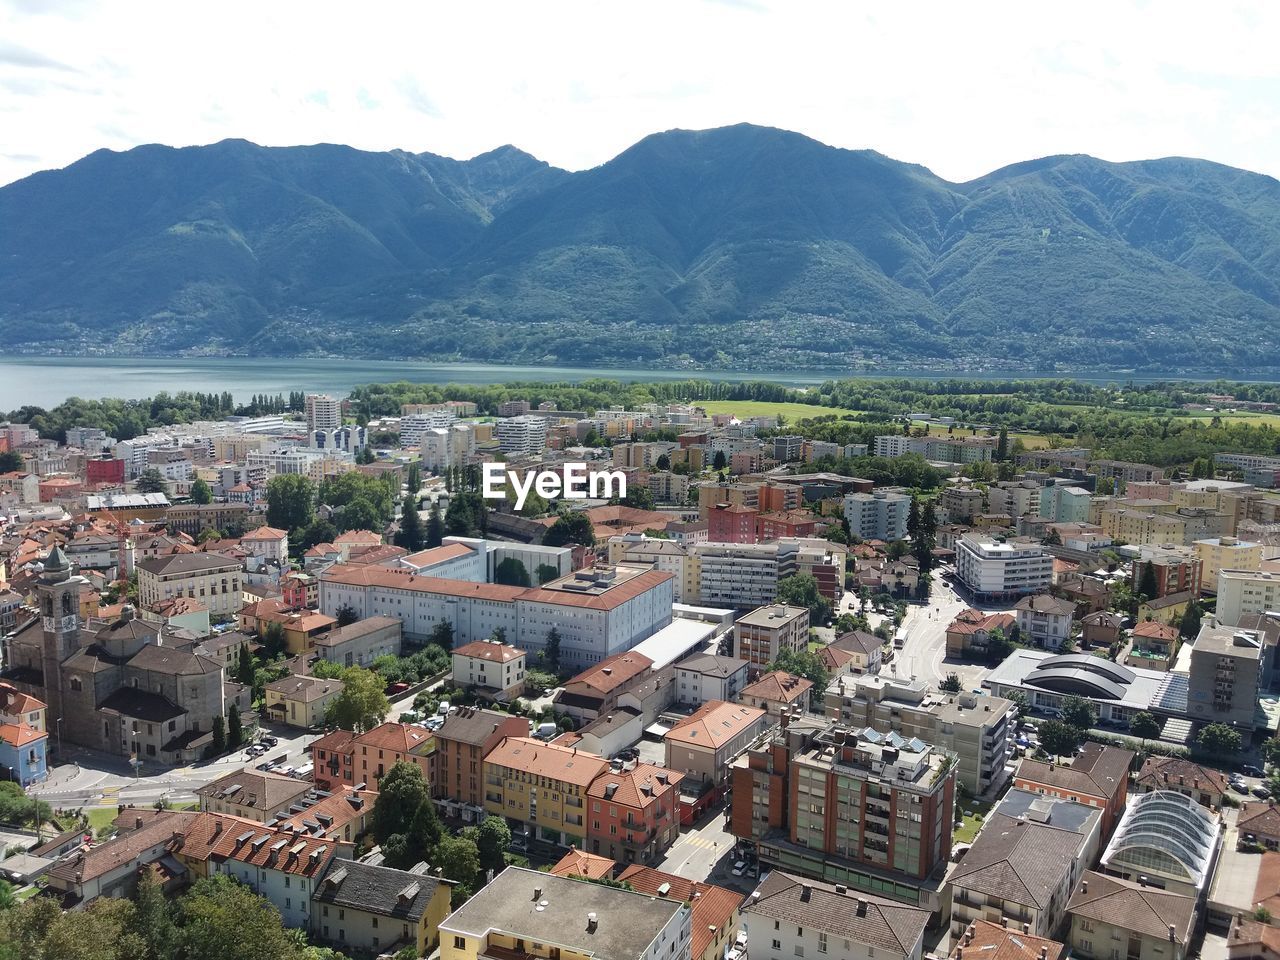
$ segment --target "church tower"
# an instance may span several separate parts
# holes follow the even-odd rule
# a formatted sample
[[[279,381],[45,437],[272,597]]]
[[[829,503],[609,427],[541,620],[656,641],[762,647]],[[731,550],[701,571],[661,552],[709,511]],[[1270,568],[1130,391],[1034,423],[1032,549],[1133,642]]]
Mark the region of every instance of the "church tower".
[[[70,562],[60,546],[55,546],[47,556],[36,587],[42,620],[42,664],[44,698],[48,706],[48,720],[51,725],[64,716],[62,663],[79,649],[80,627],[78,615],[80,594],[87,581],[79,576],[72,576]]]

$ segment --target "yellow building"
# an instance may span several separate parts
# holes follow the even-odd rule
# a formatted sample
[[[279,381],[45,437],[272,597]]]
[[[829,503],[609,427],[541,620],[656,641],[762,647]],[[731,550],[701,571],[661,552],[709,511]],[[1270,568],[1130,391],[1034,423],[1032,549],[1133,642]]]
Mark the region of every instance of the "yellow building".
[[[527,832],[536,833],[562,845],[584,846],[587,827],[586,807],[588,787],[595,778],[609,769],[607,761],[593,754],[528,738],[514,737],[505,739],[484,758],[485,811],[523,825]]]
[[[322,679],[310,676],[289,675],[265,686],[266,715],[268,719],[302,729],[323,726],[327,705],[343,691],[343,681],[336,679]]]
[[[450,913],[452,881],[354,861],[344,861],[334,866],[315,889],[311,914],[311,933],[317,939],[336,945],[340,951],[353,949],[375,955],[391,955],[411,944],[419,957],[430,955],[439,941],[440,925]]]
[[[139,603],[145,607],[153,607],[160,602],[176,597],[185,597],[200,601],[213,617],[235,615],[241,607],[242,569],[239,561],[214,554],[196,553],[161,556],[140,560],[137,565]]]
[[[1195,554],[1201,561],[1200,583],[1199,588],[1201,592],[1217,594],[1219,572],[1224,569],[1255,571],[1260,569],[1263,557],[1261,544],[1224,536],[1200,540],[1193,543]]]

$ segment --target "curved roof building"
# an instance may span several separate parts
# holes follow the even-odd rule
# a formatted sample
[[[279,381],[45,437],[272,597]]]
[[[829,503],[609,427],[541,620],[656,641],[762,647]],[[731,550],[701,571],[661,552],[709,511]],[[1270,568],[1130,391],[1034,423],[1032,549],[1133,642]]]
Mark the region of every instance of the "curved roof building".
[[[1218,817],[1187,796],[1171,791],[1155,791],[1132,796],[1101,861],[1101,867],[1105,872],[1179,893],[1199,893],[1206,883],[1217,846],[1220,827]]]

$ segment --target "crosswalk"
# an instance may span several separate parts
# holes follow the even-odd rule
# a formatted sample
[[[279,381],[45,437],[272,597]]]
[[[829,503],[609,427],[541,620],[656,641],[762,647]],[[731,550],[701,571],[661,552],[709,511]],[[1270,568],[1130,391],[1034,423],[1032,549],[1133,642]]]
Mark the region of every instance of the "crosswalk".
[[[679,843],[689,845],[701,849],[713,849],[718,847],[717,843],[699,836],[691,834],[687,834],[680,837]]]
[[[120,801],[121,787],[108,787],[103,789],[103,794],[93,802],[95,806],[117,806]]]

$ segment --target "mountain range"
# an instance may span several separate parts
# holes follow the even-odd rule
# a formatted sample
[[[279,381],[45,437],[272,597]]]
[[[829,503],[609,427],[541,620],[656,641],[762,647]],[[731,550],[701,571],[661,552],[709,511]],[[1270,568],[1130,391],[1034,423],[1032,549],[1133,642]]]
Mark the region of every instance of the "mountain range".
[[[651,135],[598,168],[568,173],[508,145],[464,162],[424,153],[362,151],[338,145],[267,148],[239,140],[181,149],[152,145],[121,152],[100,150],[61,170],[42,172],[0,188],[0,340],[16,351],[317,355],[610,365],[867,368],[1237,370],[1280,366],[1280,182],[1196,158],[1111,163],[1079,154],[1021,162],[961,185],[872,151],[837,149],[790,131],[742,125]]]

